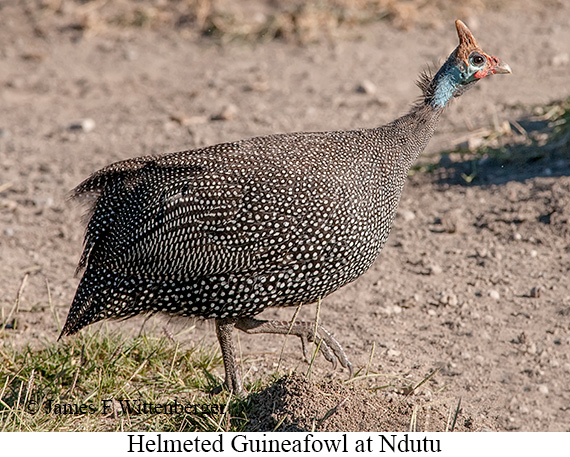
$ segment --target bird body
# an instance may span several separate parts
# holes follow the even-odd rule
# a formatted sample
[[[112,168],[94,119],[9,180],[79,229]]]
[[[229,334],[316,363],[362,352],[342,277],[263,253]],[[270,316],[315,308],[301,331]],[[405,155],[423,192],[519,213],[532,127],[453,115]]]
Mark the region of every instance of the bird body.
[[[117,163],[101,170],[77,188],[76,195],[95,195],[80,269],[89,264],[84,279],[87,293],[92,296],[94,286],[106,301],[97,314],[93,308],[74,324],[79,328],[105,317],[110,312],[113,317],[128,317],[148,310],[211,318],[253,316],[269,306],[292,306],[316,301],[356,278],[369,268],[387,239],[413,152],[398,148],[399,154],[390,154],[384,146],[397,137],[391,133],[397,131],[404,139],[413,123],[401,121],[378,129],[348,131],[275,135],[156,157],[145,157]],[[425,142],[432,135],[434,124],[426,123]]]
[[[77,270],[85,270],[61,335],[72,334],[89,324],[107,318],[125,318],[142,313],[158,312],[215,319],[226,369],[226,385],[235,391],[242,391],[241,378],[232,353],[231,330],[235,326],[251,333],[263,332],[284,333],[285,326],[253,318],[265,308],[313,303],[359,277],[371,266],[387,240],[409,169],[432,137],[444,106],[480,78],[453,65],[450,58],[433,79],[423,78],[420,83],[424,96],[407,115],[379,128],[342,131],[271,135],[160,156],[149,156],[117,162],[95,173],[75,189],[74,196],[90,201],[84,251]],[[336,340],[321,327],[325,356],[351,368]],[[476,44],[466,27],[458,21],[457,26],[461,43],[452,56],[465,51],[460,47]],[[493,72],[510,72],[507,66],[481,52]],[[293,332],[305,342],[313,337],[301,323]]]

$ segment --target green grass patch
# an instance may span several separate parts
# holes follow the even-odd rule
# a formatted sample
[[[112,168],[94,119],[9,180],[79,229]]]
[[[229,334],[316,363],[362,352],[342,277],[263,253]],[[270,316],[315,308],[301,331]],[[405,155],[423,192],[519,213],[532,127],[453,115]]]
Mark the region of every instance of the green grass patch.
[[[217,347],[208,349],[201,346],[188,349],[169,339],[145,336],[131,338],[103,331],[87,331],[58,343],[47,344],[40,350],[11,348],[6,343],[0,350],[0,431],[240,431],[247,422],[247,402],[235,398],[225,391],[213,396],[210,391],[220,387],[221,380],[212,372],[223,365]],[[247,387],[254,392],[263,386],[258,383]]]

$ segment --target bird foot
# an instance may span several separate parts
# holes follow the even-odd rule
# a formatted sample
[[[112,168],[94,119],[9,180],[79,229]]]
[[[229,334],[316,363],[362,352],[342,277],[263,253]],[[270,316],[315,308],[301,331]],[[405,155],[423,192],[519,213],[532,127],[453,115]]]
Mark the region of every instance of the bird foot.
[[[235,327],[250,334],[265,333],[292,335],[298,336],[301,340],[304,357],[309,362],[313,356],[308,353],[309,343],[315,343],[317,348],[323,355],[327,361],[331,362],[335,369],[338,361],[345,368],[349,369],[349,377],[353,376],[353,368],[344,351],[336,339],[323,327],[310,322],[302,322],[270,321],[260,320],[253,318],[242,318],[237,320]]]
[[[209,395],[217,395],[221,394],[224,390],[228,392],[236,398],[242,400],[248,396],[249,392],[242,386],[241,390],[235,390],[238,388],[232,388],[228,386],[228,380],[226,379],[222,384],[217,386],[213,388],[209,391]]]

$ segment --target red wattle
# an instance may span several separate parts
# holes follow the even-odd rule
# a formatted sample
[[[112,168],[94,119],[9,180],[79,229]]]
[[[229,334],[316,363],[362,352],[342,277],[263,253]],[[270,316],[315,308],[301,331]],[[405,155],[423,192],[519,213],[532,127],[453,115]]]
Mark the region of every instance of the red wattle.
[[[489,71],[488,69],[484,69],[486,70],[481,70],[477,71],[474,75],[475,78],[480,79],[485,77],[488,75]]]

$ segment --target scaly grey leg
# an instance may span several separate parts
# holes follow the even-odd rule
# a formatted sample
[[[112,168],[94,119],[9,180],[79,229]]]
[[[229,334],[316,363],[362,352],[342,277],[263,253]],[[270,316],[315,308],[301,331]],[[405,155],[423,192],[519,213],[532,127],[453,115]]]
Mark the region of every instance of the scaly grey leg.
[[[243,383],[240,366],[237,363],[235,356],[235,350],[232,337],[233,329],[236,321],[236,319],[215,319],[217,337],[221,348],[225,371],[225,387],[236,396],[243,396],[247,394],[243,387]]]

